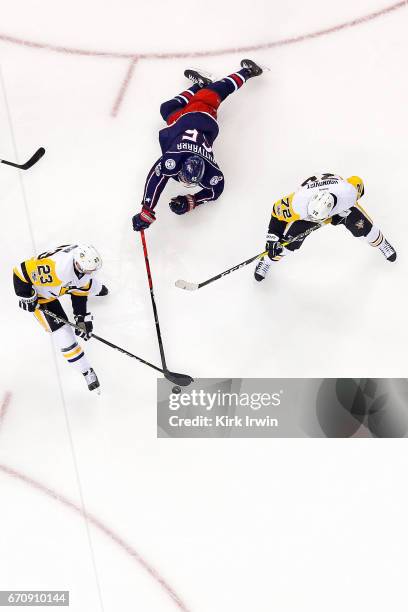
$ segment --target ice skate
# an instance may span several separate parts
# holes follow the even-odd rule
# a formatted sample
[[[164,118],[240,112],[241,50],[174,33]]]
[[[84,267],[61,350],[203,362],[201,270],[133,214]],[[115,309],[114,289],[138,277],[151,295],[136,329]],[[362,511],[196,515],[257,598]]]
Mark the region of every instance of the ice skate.
[[[184,76],[194,83],[198,85],[203,88],[211,84],[213,81],[212,75],[204,71],[190,68],[189,68],[184,71]]]
[[[255,279],[259,282],[264,280],[271,266],[272,262],[269,258],[270,257],[261,258],[257,265],[255,269],[254,275]]]
[[[388,241],[384,238],[382,242],[378,247],[381,252],[388,261],[393,262],[396,260],[397,256],[395,249],[392,246]]]
[[[242,59],[240,63],[241,67],[246,68],[250,73],[248,78],[259,76],[263,73],[263,69],[257,64],[252,60],[248,59]]]
[[[93,369],[91,367],[88,371],[83,373],[83,375],[85,378],[87,384],[90,391],[95,391],[99,396],[100,392],[100,384],[98,379]]]

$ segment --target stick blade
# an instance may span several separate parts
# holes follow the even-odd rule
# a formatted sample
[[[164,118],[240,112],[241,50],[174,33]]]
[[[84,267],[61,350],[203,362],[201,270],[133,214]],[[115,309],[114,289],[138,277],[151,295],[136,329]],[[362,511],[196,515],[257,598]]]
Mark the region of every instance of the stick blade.
[[[166,379],[173,383],[184,387],[188,386],[194,382],[194,379],[190,376],[189,375],[166,371],[164,375]]]
[[[34,153],[34,154],[26,164],[24,164],[24,169],[29,169],[43,157],[45,153],[45,148],[41,147]]]
[[[175,286],[181,289],[189,291],[193,291],[198,289],[200,284],[188,282],[180,279],[175,282]]]

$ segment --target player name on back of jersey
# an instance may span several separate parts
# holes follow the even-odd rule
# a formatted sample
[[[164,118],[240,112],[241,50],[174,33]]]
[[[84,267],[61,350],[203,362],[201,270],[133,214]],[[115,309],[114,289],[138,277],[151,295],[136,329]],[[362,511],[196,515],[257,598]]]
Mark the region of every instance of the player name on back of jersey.
[[[343,180],[341,176],[330,173],[325,173],[322,175],[316,176],[312,176],[307,179],[303,182],[301,186],[307,189],[312,189],[317,187],[319,188],[323,188],[326,186],[336,184]]]
[[[327,185],[337,184],[339,183],[339,179],[327,179],[329,180],[318,181],[311,183],[306,184],[308,190],[309,189],[317,187],[323,187]]]
[[[181,142],[177,144],[178,151],[186,151],[193,152],[196,154],[198,154],[212,162],[214,162],[214,157],[212,151],[208,151],[204,146],[197,145],[190,143]]]

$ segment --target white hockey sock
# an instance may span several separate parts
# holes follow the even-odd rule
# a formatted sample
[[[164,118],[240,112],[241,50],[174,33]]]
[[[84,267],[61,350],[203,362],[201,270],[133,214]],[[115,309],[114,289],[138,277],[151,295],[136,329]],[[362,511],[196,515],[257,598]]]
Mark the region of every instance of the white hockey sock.
[[[362,236],[360,239],[365,241],[369,243],[371,246],[375,247],[379,247],[382,243],[384,239],[384,237],[380,229],[377,227],[373,225],[370,231],[367,235],[368,236]]]
[[[77,340],[72,328],[65,324],[64,326],[53,332],[52,334],[55,344],[62,353],[67,362],[83,373],[87,371],[91,368],[90,364]]]

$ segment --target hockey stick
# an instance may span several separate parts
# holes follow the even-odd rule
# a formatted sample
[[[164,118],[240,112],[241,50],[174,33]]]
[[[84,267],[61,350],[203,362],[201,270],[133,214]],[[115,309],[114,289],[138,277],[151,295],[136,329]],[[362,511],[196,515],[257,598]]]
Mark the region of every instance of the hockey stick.
[[[193,379],[189,375],[172,372],[168,370],[166,363],[164,351],[158,316],[157,308],[154,295],[153,285],[149,261],[144,231],[140,232],[143,249],[151,299],[155,323],[161,358],[164,376],[173,383],[183,386],[187,386],[193,382]]]
[[[186,281],[180,279],[175,282],[175,286],[181,289],[192,291],[199,289],[241,268],[266,255],[269,251],[264,251],[225,271],[207,280],[200,283],[194,283]],[[310,228],[310,229],[287,241],[282,243],[282,246],[286,246],[294,242],[301,240],[320,227],[322,226],[320,225]]]
[[[122,348],[99,336],[91,332],[90,337],[95,339],[108,346],[128,356],[137,360],[143,364],[146,365],[163,374],[166,374],[163,370],[140,357],[137,356]],[[83,332],[83,329],[75,324],[56,315],[50,311],[46,309],[39,309],[44,313],[51,317],[57,322],[63,323],[68,325],[73,328]]]
[[[30,169],[33,165],[37,163],[45,153],[45,149],[42,147],[37,150],[29,160],[24,164],[16,164],[16,163],[1,159],[0,162],[1,163],[14,167],[19,169],[24,170]]]

